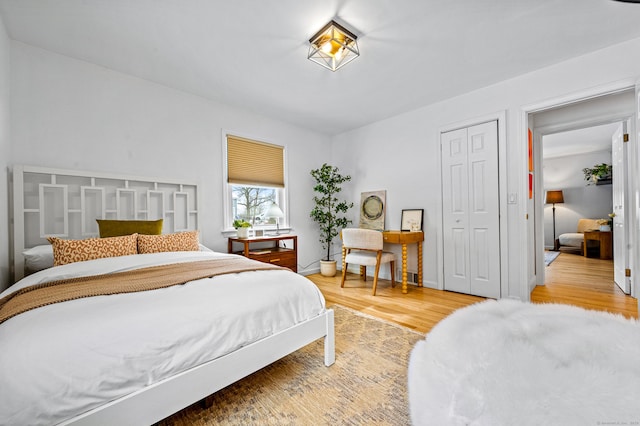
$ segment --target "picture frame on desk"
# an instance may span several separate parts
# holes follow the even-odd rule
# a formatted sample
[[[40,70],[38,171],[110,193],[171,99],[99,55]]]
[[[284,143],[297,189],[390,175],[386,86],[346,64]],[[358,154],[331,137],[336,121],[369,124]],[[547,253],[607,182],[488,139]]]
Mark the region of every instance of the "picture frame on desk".
[[[401,231],[422,231],[423,223],[424,209],[403,209],[401,217]]]

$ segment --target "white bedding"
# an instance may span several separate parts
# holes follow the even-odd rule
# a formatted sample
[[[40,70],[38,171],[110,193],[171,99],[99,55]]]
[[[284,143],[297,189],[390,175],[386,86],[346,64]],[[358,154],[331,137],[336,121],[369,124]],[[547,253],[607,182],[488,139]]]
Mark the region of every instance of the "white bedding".
[[[209,360],[214,359],[257,340],[321,314],[325,309],[324,298],[315,285],[305,278],[289,271],[274,270],[222,275],[153,291],[86,298],[42,307],[14,317],[0,325],[0,423],[9,425],[28,424],[54,424]],[[143,254],[82,262],[56,267],[30,275],[3,292],[0,297],[32,284],[71,277],[122,271],[161,264],[201,260],[231,255],[212,252],[179,252],[173,253]]]

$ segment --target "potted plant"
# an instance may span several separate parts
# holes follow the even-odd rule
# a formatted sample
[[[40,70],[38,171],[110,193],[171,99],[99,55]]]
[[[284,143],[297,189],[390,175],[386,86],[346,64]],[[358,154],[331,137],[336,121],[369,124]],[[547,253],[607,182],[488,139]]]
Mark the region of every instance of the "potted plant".
[[[600,228],[598,229],[601,231],[611,231],[613,223],[613,218],[617,215],[614,213],[610,213],[609,215],[608,213],[609,219],[597,219],[596,221],[598,224]]]
[[[310,217],[319,224],[320,230],[320,236],[319,240],[326,251],[326,255],[320,262],[321,274],[325,276],[335,276],[336,272],[336,261],[331,259],[331,247],[333,239],[339,235],[340,230],[352,222],[345,215],[349,208],[353,207],[353,203],[348,203],[343,200],[339,200],[337,196],[342,190],[340,185],[351,180],[351,176],[340,174],[339,169],[324,163],[320,169],[311,170],[311,174],[316,181],[316,183],[313,189],[317,193],[313,198],[315,205],[310,213]]]
[[[584,168],[583,171],[584,175],[584,179],[588,182],[588,185],[593,184],[598,184],[598,182],[607,181],[611,181],[612,166],[605,163],[594,165],[594,168]]]
[[[248,232],[251,225],[250,223],[245,221],[241,219],[237,219],[233,221],[233,226],[237,231],[238,238],[248,238]]]

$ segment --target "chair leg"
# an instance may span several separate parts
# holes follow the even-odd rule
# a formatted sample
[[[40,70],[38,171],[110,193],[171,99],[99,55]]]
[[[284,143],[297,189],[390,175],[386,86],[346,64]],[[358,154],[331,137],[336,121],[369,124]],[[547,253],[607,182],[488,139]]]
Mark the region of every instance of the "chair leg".
[[[366,282],[367,278],[366,271],[366,266],[362,265],[360,267],[360,278]]]
[[[396,284],[395,279],[395,261],[391,261],[390,264],[391,271],[390,272],[392,284],[392,286],[394,289]]]
[[[348,265],[346,262],[343,262],[342,277],[341,284],[341,288],[344,288],[345,281]]]
[[[378,275],[380,267],[380,263],[379,260],[376,264],[374,276],[373,289],[373,293],[372,293],[375,297],[376,293],[378,279]]]

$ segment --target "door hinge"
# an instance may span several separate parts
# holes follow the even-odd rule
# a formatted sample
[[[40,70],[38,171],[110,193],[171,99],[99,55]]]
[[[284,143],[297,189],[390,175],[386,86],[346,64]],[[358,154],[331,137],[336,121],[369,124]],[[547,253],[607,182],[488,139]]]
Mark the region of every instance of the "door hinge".
[[[623,136],[623,142],[628,142],[629,140],[629,134],[627,133],[626,132]]]
[[[631,277],[631,270],[628,268],[626,268],[625,271],[625,276],[627,277]]]

